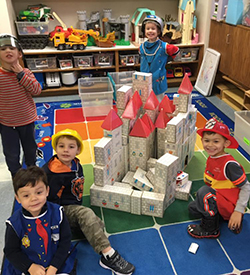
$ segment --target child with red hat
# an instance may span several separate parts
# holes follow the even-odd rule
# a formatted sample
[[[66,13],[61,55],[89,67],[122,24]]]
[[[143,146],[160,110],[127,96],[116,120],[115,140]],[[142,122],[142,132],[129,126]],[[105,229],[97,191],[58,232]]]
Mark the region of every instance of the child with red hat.
[[[206,124],[204,128],[198,130],[197,132],[201,137],[203,147],[209,156],[206,163],[204,178],[206,185],[201,187],[197,192],[195,200],[188,205],[189,213],[198,218],[201,218],[201,224],[192,224],[188,226],[187,231],[192,237],[199,238],[216,238],[220,236],[219,223],[220,215],[224,220],[228,220],[228,228],[235,233],[240,233],[242,224],[243,215],[249,199],[250,193],[250,184],[248,181],[243,168],[231,155],[225,152],[225,148],[238,148],[238,143],[234,137],[230,135],[229,129],[225,124],[218,122],[215,118],[211,118]]]

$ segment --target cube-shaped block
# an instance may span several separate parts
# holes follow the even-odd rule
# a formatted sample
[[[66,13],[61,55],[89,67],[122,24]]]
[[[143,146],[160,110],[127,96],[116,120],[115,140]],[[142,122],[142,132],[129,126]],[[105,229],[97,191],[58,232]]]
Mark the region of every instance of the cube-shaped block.
[[[155,171],[155,178],[156,176],[155,185],[155,192],[166,194],[167,190],[167,186],[171,185],[175,181],[177,173],[178,161],[178,157],[175,156],[167,153],[157,160]]]
[[[155,183],[155,168],[151,168],[147,171],[146,176],[150,182],[151,182],[154,187]]]
[[[164,213],[164,203],[165,195],[163,194],[151,192],[144,191],[142,197],[142,214],[145,215],[160,217],[162,218]]]
[[[146,191],[153,191],[154,187],[151,182],[150,182],[146,176],[146,174],[147,172],[139,168],[138,168],[135,173],[133,177],[134,179],[133,186],[139,189],[139,190]]]
[[[103,137],[94,145],[95,163],[98,165],[104,165],[110,161],[111,160],[112,150],[112,139],[107,137]]]
[[[168,142],[176,143],[182,140],[183,134],[183,118],[178,116],[172,118],[167,124],[166,138]]]
[[[131,195],[131,213],[134,214],[141,215],[141,204],[142,198],[141,200],[142,194],[144,192],[137,190],[133,190],[133,193]]]
[[[112,139],[112,154],[116,152],[116,151],[121,149],[122,145],[122,126],[120,126],[110,131],[104,130],[104,137],[107,137]]]
[[[132,189],[116,186],[106,185],[102,187],[93,184],[90,189],[91,205],[117,210],[128,212],[130,212],[131,208],[130,206],[131,204],[131,200],[130,198],[133,191]]]
[[[178,110],[178,111],[183,113],[188,112],[189,108],[191,104],[191,94],[179,94]]]
[[[155,168],[157,160],[158,159],[153,158],[149,158],[147,161],[147,171],[151,168]]]
[[[125,176],[122,180],[123,183],[128,183],[132,185],[134,181],[134,177],[133,179],[135,173],[130,171],[128,171]]]
[[[185,185],[181,186],[177,186],[175,192],[175,198],[178,199],[188,201],[190,192],[192,185],[192,181],[188,181]]]
[[[112,170],[112,163],[110,162],[111,163],[104,165],[106,166],[94,165],[94,180],[95,184],[99,186],[103,186],[107,184],[111,184]]]
[[[126,188],[132,189],[132,187],[129,183],[121,182],[114,182],[113,186],[116,186]]]
[[[117,108],[124,109],[126,108],[126,106],[132,95],[132,87],[130,86],[123,85],[123,86],[119,88],[116,92],[116,96],[117,98],[116,104]]]
[[[144,170],[146,170],[147,164],[147,160],[149,159],[150,153],[150,148],[149,143],[150,141],[148,136],[147,138],[139,137],[129,136],[129,151],[130,169],[131,171],[135,171],[138,167]]]

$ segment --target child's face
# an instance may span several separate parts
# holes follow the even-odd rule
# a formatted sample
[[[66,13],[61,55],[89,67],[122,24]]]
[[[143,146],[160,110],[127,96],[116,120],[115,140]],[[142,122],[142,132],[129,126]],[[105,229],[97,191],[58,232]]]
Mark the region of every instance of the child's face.
[[[150,42],[154,42],[158,38],[159,32],[158,28],[157,27],[154,23],[148,22],[147,24],[146,22],[145,29],[145,35],[148,39]]]
[[[7,65],[11,65],[16,63],[22,56],[21,50],[20,52],[16,47],[10,46],[2,46],[4,47],[0,47],[0,60],[3,67],[7,64]]]
[[[215,157],[225,154],[224,149],[230,145],[230,141],[226,139],[221,135],[216,133],[210,135],[206,133],[204,133],[202,139],[202,143],[204,150],[209,154],[207,155]]]
[[[66,137],[60,137],[57,142],[56,148],[56,152],[58,157],[60,161],[69,167],[71,167],[71,162],[75,157],[77,155],[80,153],[80,149],[77,144],[77,141],[74,139],[70,139]]]
[[[22,206],[25,209],[34,217],[38,216],[40,213],[42,208],[46,202],[49,191],[49,187],[46,187],[46,186],[43,181],[38,181],[34,187],[33,188],[31,184],[29,184],[21,188],[17,191],[16,199]]]

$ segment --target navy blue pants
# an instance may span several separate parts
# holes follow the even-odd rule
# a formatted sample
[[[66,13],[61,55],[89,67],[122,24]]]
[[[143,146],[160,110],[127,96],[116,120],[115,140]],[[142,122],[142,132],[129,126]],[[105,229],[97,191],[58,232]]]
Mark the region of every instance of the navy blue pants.
[[[188,208],[189,212],[196,218],[207,217],[215,216],[218,212],[218,210],[216,200],[216,191],[212,188],[206,185],[203,185],[197,192],[195,200],[189,203]]]
[[[30,166],[35,165],[36,161],[36,155],[37,145],[35,139],[34,123],[32,123],[27,125],[15,127],[11,127],[0,124],[0,129],[2,141],[3,151],[8,168],[11,173],[12,177],[14,177],[16,173],[22,166],[20,162],[20,143],[24,153],[24,158],[26,166]]]

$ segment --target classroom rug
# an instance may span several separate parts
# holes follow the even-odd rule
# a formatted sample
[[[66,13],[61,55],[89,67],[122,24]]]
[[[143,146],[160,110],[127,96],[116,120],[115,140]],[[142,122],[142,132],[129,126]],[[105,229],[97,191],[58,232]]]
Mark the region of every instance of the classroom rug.
[[[250,251],[250,213],[249,209],[244,217],[242,232],[238,235],[233,234],[227,227],[227,222],[221,222],[221,236],[215,240],[201,240],[192,238],[186,231],[187,226],[191,220],[187,208],[188,204],[194,197],[197,190],[204,184],[202,179],[207,156],[203,150],[200,138],[197,136],[194,155],[185,170],[189,175],[189,179],[193,182],[189,201],[175,200],[166,210],[162,219],[143,215],[139,216],[124,212],[90,206],[89,188],[93,182],[94,146],[104,135],[101,127],[104,117],[85,118],[83,112],[80,100],[71,101],[47,103],[37,103],[38,119],[36,123],[36,138],[39,150],[38,151],[37,163],[40,167],[52,156],[53,152],[51,145],[51,136],[62,129],[69,128],[77,130],[80,134],[84,142],[84,152],[78,156],[83,166],[85,178],[83,205],[90,207],[105,222],[105,229],[112,246],[119,251],[122,256],[133,263],[136,269],[134,275],[167,275],[171,274],[186,275],[197,274],[206,275],[229,274],[250,274],[250,262],[248,258]],[[111,271],[102,269],[99,264],[100,255],[97,255],[87,241],[81,240],[78,236],[74,236],[74,240],[77,244],[77,257],[78,261],[77,270],[77,275],[112,275]],[[197,92],[193,92],[192,102],[198,110],[196,127],[202,128],[207,120],[213,117],[228,125],[232,134],[234,130],[234,123],[208,100]],[[241,163],[249,177],[250,169],[250,156],[240,147],[238,150],[228,149],[235,159]],[[192,243],[197,243],[199,247],[195,255],[187,251]],[[168,94],[171,100],[174,94]],[[2,275],[7,275],[3,268]],[[195,223],[200,221],[191,221]]]

